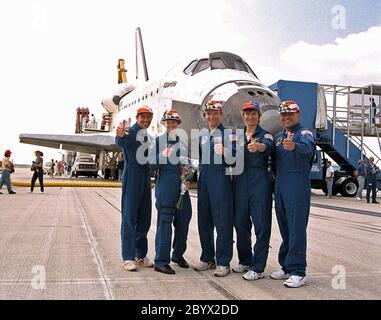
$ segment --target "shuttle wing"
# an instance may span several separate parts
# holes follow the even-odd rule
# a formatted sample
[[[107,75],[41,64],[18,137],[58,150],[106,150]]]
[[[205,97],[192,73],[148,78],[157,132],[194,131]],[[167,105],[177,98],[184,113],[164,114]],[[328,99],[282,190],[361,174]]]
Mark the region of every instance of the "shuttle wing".
[[[98,134],[94,135],[89,134],[69,135],[40,134],[39,134],[20,134],[19,138],[21,143],[36,145],[59,149],[62,144],[62,149],[67,150],[86,153],[91,153],[95,154],[102,150],[107,151],[120,151],[120,147],[115,144],[115,140],[114,136],[110,135],[102,135]]]

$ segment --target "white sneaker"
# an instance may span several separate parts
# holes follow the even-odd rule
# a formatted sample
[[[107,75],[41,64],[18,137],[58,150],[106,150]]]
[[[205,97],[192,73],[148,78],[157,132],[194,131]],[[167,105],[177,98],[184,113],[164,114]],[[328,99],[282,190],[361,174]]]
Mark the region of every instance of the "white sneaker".
[[[128,261],[124,261],[122,265],[123,269],[127,271],[136,271],[137,269],[136,265],[135,265],[134,261],[130,260],[126,260]]]
[[[195,271],[203,271],[211,269],[216,269],[216,265],[214,261],[207,262],[199,261],[199,263],[194,268]]]
[[[252,270],[250,270],[242,276],[246,280],[250,281],[259,279],[264,278],[264,274],[262,273],[258,273]]]
[[[246,272],[250,270],[250,266],[246,265],[238,264],[237,266],[232,268],[232,271],[236,273],[242,273]]]
[[[361,201],[362,199],[360,197],[356,197],[356,201],[357,200]]]
[[[286,273],[282,270],[281,270],[271,273],[270,277],[273,279],[278,280],[284,280],[289,278],[290,276],[290,274]]]
[[[291,275],[284,283],[285,286],[292,288],[297,288],[307,284],[307,279],[308,278],[295,275]]]
[[[153,263],[150,261],[148,257],[143,257],[145,258],[135,258],[134,262],[135,264],[135,265],[147,268],[149,268],[153,267]]]
[[[214,276],[220,277],[224,277],[228,275],[230,272],[230,267],[226,266],[217,266],[215,273],[214,271]]]

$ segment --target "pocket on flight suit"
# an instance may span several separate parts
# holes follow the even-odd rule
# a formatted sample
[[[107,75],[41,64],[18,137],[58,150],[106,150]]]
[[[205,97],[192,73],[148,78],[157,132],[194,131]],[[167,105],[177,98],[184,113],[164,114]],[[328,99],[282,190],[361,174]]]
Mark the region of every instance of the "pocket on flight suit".
[[[161,213],[162,217],[161,218],[162,222],[171,223],[173,222],[175,213],[175,208],[171,207],[162,207],[161,209]]]

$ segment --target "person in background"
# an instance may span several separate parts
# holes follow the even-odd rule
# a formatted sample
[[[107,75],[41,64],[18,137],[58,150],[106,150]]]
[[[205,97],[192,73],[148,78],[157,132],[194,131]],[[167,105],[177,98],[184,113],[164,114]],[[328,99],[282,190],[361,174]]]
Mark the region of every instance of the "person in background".
[[[58,160],[55,160],[54,171],[54,176],[58,176],[59,172],[59,165]]]
[[[7,188],[9,194],[16,194],[16,192],[12,190],[11,178],[10,177],[11,174],[14,170],[12,161],[9,159],[12,153],[10,150],[6,150],[4,154],[4,157],[2,161],[2,173],[0,181],[0,191],[4,184],[8,187]],[[1,192],[0,192],[1,195],[3,193]]]
[[[364,188],[366,180],[367,173],[366,164],[364,160],[360,160],[359,165],[357,169],[358,174],[357,176],[358,186],[359,184],[358,190],[356,195],[356,199],[358,200],[362,200],[362,192]]]
[[[59,160],[56,165],[57,170],[55,171],[57,171],[57,175],[58,177],[61,176],[62,164],[61,160],[60,162]]]
[[[63,175],[66,176],[67,174],[68,168],[68,164],[65,160],[65,162],[63,162]]]
[[[74,160],[70,159],[67,164],[67,175],[70,175],[71,170],[73,161]],[[98,169],[98,166],[97,167]]]
[[[94,114],[91,114],[91,118],[90,122],[91,124],[91,128],[96,129],[96,119]]]
[[[122,181],[122,177],[124,166],[124,162],[123,153],[121,152],[120,154],[119,152],[117,165],[118,175],[118,180]]]
[[[367,187],[367,191],[366,195],[367,203],[370,203],[370,194],[372,190],[372,203],[378,204],[379,203],[376,199],[377,183],[377,175],[380,171],[380,169],[375,165],[373,156],[369,158],[369,163],[366,167],[367,174],[366,183]]]
[[[371,119],[371,123],[374,124],[376,123],[375,119],[376,121],[377,106],[373,97],[371,97],[369,98],[370,104]]]
[[[31,182],[31,187],[30,192],[33,193],[36,180],[38,178],[40,186],[40,192],[42,193],[44,192],[43,175],[43,157],[42,159],[43,154],[41,151],[37,150],[38,151],[35,151],[36,160],[32,162],[32,170],[34,171]]]
[[[112,180],[117,179],[118,171],[117,173],[117,168],[116,159],[113,158],[113,156],[110,160],[109,164],[110,172],[110,179]]]
[[[53,178],[55,170],[55,163],[54,159],[51,159],[50,170],[50,176]]]
[[[82,127],[82,133],[87,127],[88,129],[89,123],[89,115],[87,114],[83,117],[82,122],[83,120]]]
[[[332,193],[334,177],[334,169],[333,169],[331,161],[327,160],[326,163],[326,176],[325,178],[327,190],[327,195],[326,197],[327,199],[332,198]]]

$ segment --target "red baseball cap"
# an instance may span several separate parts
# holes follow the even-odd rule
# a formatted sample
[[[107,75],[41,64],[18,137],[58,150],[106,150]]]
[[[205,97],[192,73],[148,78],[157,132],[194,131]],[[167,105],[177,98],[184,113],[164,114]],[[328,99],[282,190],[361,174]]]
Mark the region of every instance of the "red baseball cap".
[[[9,154],[10,155],[12,153],[11,150],[7,149],[9,150],[6,150],[4,154],[6,155]]]
[[[250,102],[242,104],[241,109],[242,111],[247,110],[255,110],[259,112],[260,112],[260,104],[257,102]]]
[[[141,107],[137,110],[137,114],[136,115],[142,114],[145,113],[153,114],[153,112],[151,108],[147,106],[143,106]]]

